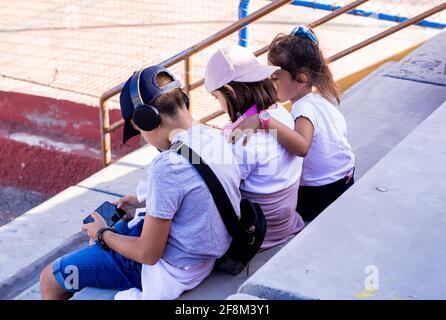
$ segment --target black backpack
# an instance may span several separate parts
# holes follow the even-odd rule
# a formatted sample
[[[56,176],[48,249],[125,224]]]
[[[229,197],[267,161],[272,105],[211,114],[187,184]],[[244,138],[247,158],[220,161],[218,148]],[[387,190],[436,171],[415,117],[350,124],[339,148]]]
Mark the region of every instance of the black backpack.
[[[182,142],[178,141],[172,145],[171,149],[186,158],[199,173],[205,182],[212,196],[227,229],[232,238],[232,242],[226,253],[216,261],[214,268],[216,270],[236,275],[242,271],[259,250],[263,242],[266,232],[266,220],[263,211],[257,203],[253,203],[247,199],[242,199],[240,205],[241,216],[239,220],[226,192],[224,188],[212,170],[199,155]]]

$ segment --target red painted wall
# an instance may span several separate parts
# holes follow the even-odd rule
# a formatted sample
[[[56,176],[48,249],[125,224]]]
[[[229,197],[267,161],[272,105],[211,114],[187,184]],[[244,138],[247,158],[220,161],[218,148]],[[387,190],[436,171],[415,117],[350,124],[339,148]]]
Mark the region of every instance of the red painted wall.
[[[31,95],[21,93],[0,91],[0,121],[5,121],[11,123],[38,128],[43,128],[52,130],[56,132],[60,130],[65,134],[81,137],[100,144],[99,108],[66,100],[59,100],[47,97]],[[119,129],[112,134],[112,143],[116,148],[120,148],[122,143],[122,129]],[[110,110],[110,123],[117,121],[122,117],[119,109]],[[134,139],[128,142],[130,146],[139,147],[138,139]]]
[[[0,185],[11,186],[30,189],[43,193],[49,196],[59,192],[68,187],[74,185],[102,168],[102,162],[100,137],[99,116],[98,108],[70,101],[13,92],[0,92]],[[64,152],[50,146],[32,146],[26,143],[12,140],[9,136],[18,132],[24,132],[28,134],[47,137],[52,140],[67,143],[85,144],[85,149],[71,152]],[[112,136],[112,150],[114,160],[140,147],[139,138],[134,138],[125,145],[122,144],[122,129],[118,129]],[[110,110],[110,117],[111,124],[121,118],[120,110]],[[92,152],[93,148],[97,152]]]

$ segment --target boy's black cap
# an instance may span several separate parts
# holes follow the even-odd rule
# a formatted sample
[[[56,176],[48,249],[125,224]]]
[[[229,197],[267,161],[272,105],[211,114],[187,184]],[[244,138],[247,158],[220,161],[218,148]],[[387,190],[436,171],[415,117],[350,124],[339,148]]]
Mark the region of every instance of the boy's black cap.
[[[181,88],[181,82],[177,80],[173,74],[165,68],[160,66],[152,66],[145,69],[141,72],[139,87],[141,98],[144,104],[151,104],[155,98],[165,93],[177,88]],[[130,122],[132,118],[135,107],[132,101],[130,88],[132,76],[125,83],[120,95],[120,106],[123,119],[125,120],[123,136],[123,142],[124,144],[131,138],[140,134],[140,132],[134,128]],[[157,75],[162,72],[164,72],[170,75],[175,83],[170,83],[164,86],[160,87],[157,84]]]

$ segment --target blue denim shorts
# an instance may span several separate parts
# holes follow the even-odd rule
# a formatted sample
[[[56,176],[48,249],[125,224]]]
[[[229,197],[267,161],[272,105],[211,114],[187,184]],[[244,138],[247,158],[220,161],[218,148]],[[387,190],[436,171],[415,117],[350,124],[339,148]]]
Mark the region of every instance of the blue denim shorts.
[[[142,265],[123,256],[112,250],[105,250],[97,243],[64,256],[60,258],[53,263],[53,274],[59,285],[68,292],[74,293],[79,291],[86,287],[92,287],[106,289],[125,290],[136,287],[141,289],[141,269]],[[128,236],[140,237],[144,220],[131,229],[127,228],[127,222],[121,221],[115,225],[116,233]]]

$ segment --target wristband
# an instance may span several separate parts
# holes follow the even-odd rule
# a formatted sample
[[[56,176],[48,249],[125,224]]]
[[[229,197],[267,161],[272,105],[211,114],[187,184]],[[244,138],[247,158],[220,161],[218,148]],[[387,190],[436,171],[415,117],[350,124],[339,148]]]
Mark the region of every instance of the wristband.
[[[114,233],[115,233],[115,231],[114,229],[107,226],[108,227],[103,227],[98,230],[95,237],[95,242],[99,244],[103,249],[108,250],[109,248],[106,244],[103,239],[103,235],[106,231],[110,231]]]
[[[271,118],[271,116],[269,112],[265,110],[264,110],[259,113],[259,119],[261,123],[262,129],[266,129],[268,128],[268,124]]]

